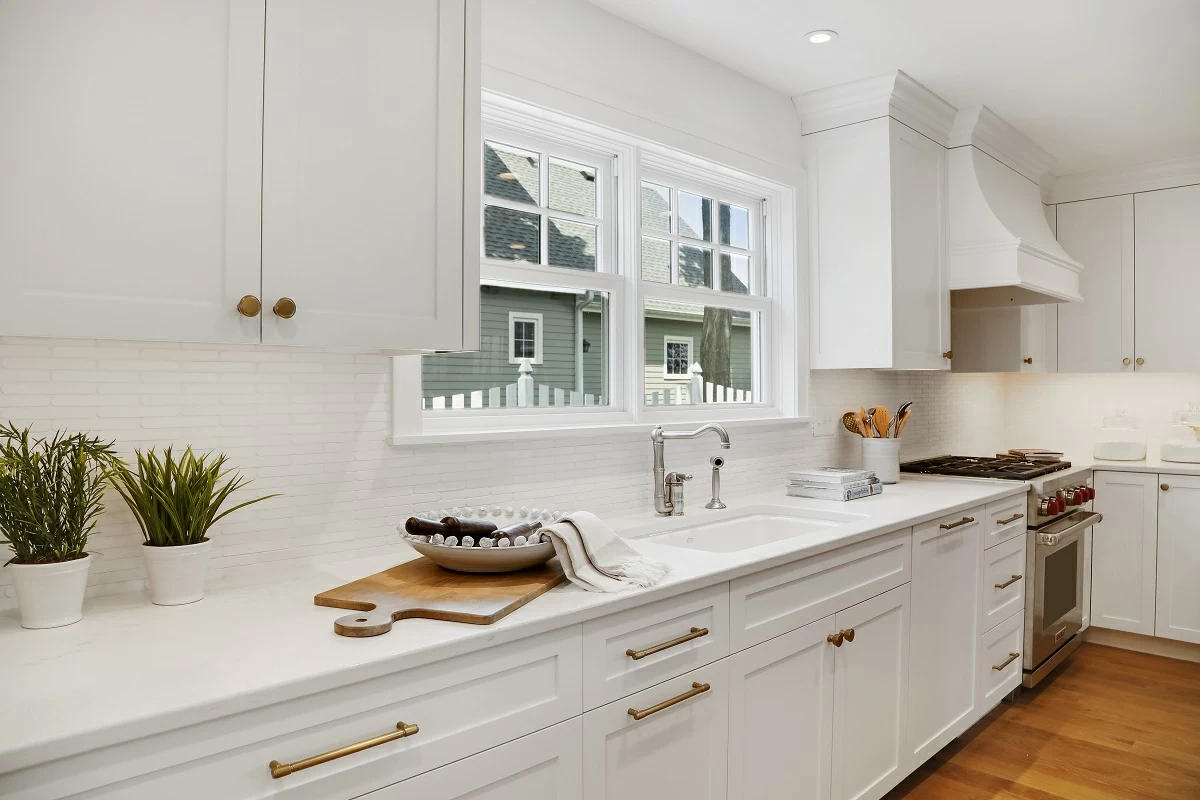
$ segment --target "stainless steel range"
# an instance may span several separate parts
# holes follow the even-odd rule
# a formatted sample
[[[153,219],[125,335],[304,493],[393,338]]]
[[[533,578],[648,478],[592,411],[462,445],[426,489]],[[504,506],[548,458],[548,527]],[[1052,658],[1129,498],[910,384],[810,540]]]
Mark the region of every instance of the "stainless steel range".
[[[1006,455],[994,457],[939,456],[901,464],[901,472],[961,478],[1018,480],[1027,481],[1031,488],[1027,502],[1026,587],[1022,685],[1032,687],[1070,655],[1081,643],[1084,604],[1085,546],[1088,529],[1103,517],[1092,510],[1091,502],[1095,496],[1091,470],[1072,470],[1070,462],[1033,460]]]

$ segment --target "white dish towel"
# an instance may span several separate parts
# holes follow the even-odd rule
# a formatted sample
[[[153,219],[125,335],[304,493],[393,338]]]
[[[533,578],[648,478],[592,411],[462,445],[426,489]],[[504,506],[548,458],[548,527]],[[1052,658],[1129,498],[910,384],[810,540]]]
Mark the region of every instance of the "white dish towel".
[[[565,516],[553,524],[543,527],[541,532],[549,535],[565,574],[574,583],[589,591],[600,592],[617,592],[636,587],[650,587],[661,581],[669,571],[667,565],[646,558],[613,531],[593,513],[580,511]]]

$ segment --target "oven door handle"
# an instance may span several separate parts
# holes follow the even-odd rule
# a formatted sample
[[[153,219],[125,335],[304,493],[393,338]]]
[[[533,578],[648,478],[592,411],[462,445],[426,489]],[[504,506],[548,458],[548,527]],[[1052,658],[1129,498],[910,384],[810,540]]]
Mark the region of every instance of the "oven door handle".
[[[1037,533],[1036,543],[1040,547],[1047,547],[1052,548],[1073,538],[1084,529],[1102,521],[1102,514],[1095,512],[1084,512],[1084,516],[1076,522],[1063,530]]]

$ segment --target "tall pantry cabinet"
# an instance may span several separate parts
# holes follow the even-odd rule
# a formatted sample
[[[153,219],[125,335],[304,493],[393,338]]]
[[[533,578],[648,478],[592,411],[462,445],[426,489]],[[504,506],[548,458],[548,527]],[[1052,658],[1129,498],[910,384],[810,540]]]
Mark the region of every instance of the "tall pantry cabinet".
[[[215,342],[257,342],[404,349],[464,349],[478,339],[478,242],[479,0],[353,0],[339,4],[308,0],[110,0],[101,13],[84,14],[69,0],[0,4],[0,106],[12,123],[0,127],[0,284],[0,335]]]

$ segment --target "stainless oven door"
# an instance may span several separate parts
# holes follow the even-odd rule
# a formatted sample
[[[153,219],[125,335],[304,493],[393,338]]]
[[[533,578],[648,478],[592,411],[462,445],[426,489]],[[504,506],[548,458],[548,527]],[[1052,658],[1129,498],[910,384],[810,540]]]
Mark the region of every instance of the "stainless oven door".
[[[1033,577],[1031,592],[1027,599],[1026,614],[1024,668],[1032,671],[1082,630],[1084,558],[1084,530],[1102,519],[1099,513],[1080,510],[1040,529],[1028,531],[1027,574]]]

